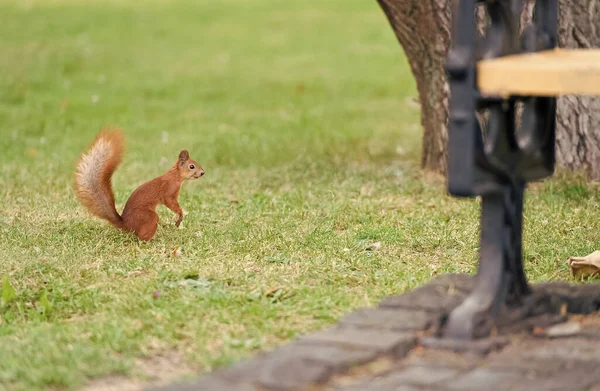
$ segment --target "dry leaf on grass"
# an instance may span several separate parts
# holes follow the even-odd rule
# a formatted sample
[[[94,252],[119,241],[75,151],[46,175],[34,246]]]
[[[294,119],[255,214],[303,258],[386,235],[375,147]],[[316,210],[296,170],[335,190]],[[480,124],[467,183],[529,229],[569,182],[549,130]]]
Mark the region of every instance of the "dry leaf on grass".
[[[183,253],[183,252],[181,247],[177,247],[172,250],[171,255],[174,257],[181,257]]]
[[[270,297],[274,296],[277,292],[282,290],[286,287],[282,286],[278,286],[274,288],[272,288],[267,290],[264,294],[265,297]]]
[[[570,257],[567,262],[568,262],[572,275],[577,279],[589,277],[596,275],[600,273],[600,251],[594,251],[594,252],[583,257]]]

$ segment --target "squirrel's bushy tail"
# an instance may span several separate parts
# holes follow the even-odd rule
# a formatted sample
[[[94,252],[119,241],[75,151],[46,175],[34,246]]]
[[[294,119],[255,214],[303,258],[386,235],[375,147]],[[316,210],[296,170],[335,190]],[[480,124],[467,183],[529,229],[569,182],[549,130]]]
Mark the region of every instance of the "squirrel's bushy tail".
[[[112,190],[111,177],[121,162],[124,149],[124,136],[119,129],[114,130],[104,129],[96,138],[90,147],[81,156],[76,165],[75,182],[76,194],[83,205],[94,215],[108,221],[117,228],[122,228],[124,222],[115,207],[114,195]]]

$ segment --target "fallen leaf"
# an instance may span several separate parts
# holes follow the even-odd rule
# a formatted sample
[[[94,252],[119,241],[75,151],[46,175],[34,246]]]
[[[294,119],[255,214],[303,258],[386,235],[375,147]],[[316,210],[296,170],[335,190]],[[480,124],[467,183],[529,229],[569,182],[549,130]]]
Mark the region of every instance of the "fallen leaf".
[[[572,274],[574,278],[578,279],[591,277],[600,274],[600,251],[595,251],[583,257],[569,257],[567,261]]]
[[[182,255],[182,251],[181,247],[179,247],[175,248],[172,252],[172,256],[177,257],[181,257]]]
[[[277,287],[267,290],[264,294],[265,297],[270,297],[274,295],[277,292],[284,289],[286,287],[282,286],[277,286]]]

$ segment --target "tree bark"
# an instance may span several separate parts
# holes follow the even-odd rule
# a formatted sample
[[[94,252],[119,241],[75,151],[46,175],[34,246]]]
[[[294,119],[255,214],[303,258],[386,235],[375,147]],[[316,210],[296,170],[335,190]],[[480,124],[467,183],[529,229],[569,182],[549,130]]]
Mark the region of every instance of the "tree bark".
[[[421,163],[423,167],[446,174],[446,154],[448,115],[448,98],[449,90],[444,65],[451,40],[451,14],[452,0],[378,0],[398,40],[404,51],[416,81],[421,107],[421,122],[423,129],[422,158]],[[559,98],[557,107],[556,154],[558,165],[573,170],[586,170],[593,179],[600,179],[600,97],[583,97],[565,96]],[[585,48],[600,47],[600,0],[560,0],[559,17],[559,46],[563,48]],[[528,0],[522,17],[523,21],[530,20],[532,7],[534,0]],[[484,13],[478,13],[479,31],[483,31]]]
[[[592,179],[596,180],[600,179],[600,97],[580,96],[565,96],[558,99],[557,110],[557,133],[556,154],[558,164],[569,169],[579,169],[587,171]],[[566,48],[600,48],[600,0],[560,0],[559,29],[559,46]]]
[[[446,145],[448,137],[447,127],[448,119],[448,97],[449,89],[444,68],[445,58],[450,44],[451,26],[451,2],[447,0],[378,0],[393,29],[400,44],[403,48],[416,81],[421,108],[421,123],[423,128],[422,157],[422,166],[437,171],[446,172]]]

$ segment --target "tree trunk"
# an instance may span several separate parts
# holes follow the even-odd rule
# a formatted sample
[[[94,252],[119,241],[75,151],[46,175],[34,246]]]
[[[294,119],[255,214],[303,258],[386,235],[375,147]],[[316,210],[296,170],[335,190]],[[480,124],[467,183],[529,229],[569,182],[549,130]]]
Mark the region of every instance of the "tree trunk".
[[[423,128],[422,167],[443,173],[446,173],[446,154],[448,114],[448,96],[449,90],[444,68],[444,64],[450,43],[451,35],[451,14],[452,0],[377,0],[393,29],[400,44],[404,50],[417,84],[421,109],[421,121]],[[580,97],[566,96],[559,98],[557,110],[557,134],[556,153],[558,165],[574,170],[579,169],[586,170],[593,179],[600,179],[600,97]],[[563,48],[585,48],[600,47],[600,0],[560,0],[559,17],[559,46]],[[530,20],[533,0],[528,0],[522,20]],[[481,31],[484,18],[483,13],[478,13]]]
[[[448,97],[449,89],[444,68],[445,59],[450,42],[451,29],[451,1],[443,0],[378,0],[391,25],[395,32],[400,44],[403,48],[416,81],[421,108],[421,122],[424,131],[422,147],[422,166],[437,171],[446,172],[446,145],[448,137],[447,127],[448,119]]]
[[[593,180],[600,180],[600,97],[578,96],[565,96],[558,99],[557,110],[557,135],[556,152],[558,164],[569,169],[582,169],[588,172]],[[600,48],[600,1],[594,0],[561,0],[560,4],[559,27],[559,46],[566,48]]]

